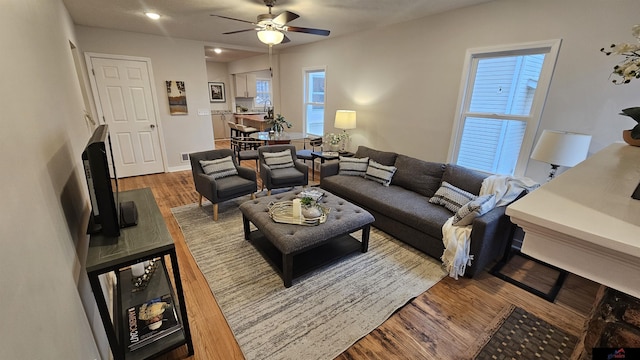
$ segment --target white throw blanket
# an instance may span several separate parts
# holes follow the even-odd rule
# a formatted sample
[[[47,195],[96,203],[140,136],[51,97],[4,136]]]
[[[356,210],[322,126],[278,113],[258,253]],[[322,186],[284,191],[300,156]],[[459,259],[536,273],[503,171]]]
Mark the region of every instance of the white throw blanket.
[[[466,266],[470,266],[474,256],[470,254],[470,240],[472,225],[464,226],[452,226],[453,215],[445,223],[442,228],[443,238],[445,249],[441,258],[446,269],[451,277],[457,279],[465,273]],[[524,190],[531,191],[540,186],[537,182],[525,177],[515,177],[500,175],[493,175],[486,178],[482,184],[479,196],[494,194],[496,199],[496,206],[505,206],[514,200]]]

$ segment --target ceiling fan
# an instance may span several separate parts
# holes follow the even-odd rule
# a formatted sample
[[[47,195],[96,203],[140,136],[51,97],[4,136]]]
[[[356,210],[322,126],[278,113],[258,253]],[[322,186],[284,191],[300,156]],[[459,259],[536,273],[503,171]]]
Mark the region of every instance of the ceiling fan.
[[[211,14],[211,16],[252,24],[255,28],[226,32],[222,34],[232,34],[256,30],[260,41],[268,45],[272,45],[289,42],[291,40],[283,33],[288,32],[297,32],[323,36],[328,36],[331,32],[328,30],[291,26],[285,25],[300,16],[290,11],[285,11],[276,16],[272,14],[272,8],[275,4],[276,0],[263,0],[268,9],[268,14],[261,14],[257,16],[256,22],[248,21],[220,15]]]

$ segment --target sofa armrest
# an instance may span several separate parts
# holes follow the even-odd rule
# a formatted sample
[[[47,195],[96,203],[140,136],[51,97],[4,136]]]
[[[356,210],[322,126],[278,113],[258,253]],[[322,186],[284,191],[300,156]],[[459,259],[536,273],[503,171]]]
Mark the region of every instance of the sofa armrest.
[[[194,184],[197,191],[199,193],[203,196],[209,200],[213,202],[217,200],[217,185],[207,174],[201,173],[194,176]]]
[[[322,181],[322,178],[334,175],[337,175],[339,172],[339,161],[331,161],[323,163],[322,162],[320,169],[320,178]]]
[[[506,208],[504,205],[493,209],[487,213],[474,219],[472,226],[470,252],[474,257],[471,267],[467,267],[465,275],[471,277],[483,271],[485,267],[502,255],[512,228],[512,224],[509,219],[505,214]]]
[[[256,173],[253,169],[246,167],[239,166],[237,167],[238,175],[242,177],[249,180],[256,181],[257,178]]]

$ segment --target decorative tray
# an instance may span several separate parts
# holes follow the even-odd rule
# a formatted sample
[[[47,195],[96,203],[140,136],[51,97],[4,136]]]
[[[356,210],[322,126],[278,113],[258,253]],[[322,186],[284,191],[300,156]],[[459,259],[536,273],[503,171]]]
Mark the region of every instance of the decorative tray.
[[[293,218],[293,201],[283,201],[279,202],[272,202],[268,204],[268,209],[269,215],[275,222],[282,223],[303,225],[310,226],[316,226],[327,221],[327,215],[330,211],[330,208],[316,204],[315,206],[319,208],[321,212],[321,216],[308,218],[301,215],[299,218]]]

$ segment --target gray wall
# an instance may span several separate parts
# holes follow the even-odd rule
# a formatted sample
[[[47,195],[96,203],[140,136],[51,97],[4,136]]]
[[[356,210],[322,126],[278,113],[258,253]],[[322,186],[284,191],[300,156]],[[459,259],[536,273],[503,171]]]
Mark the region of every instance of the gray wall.
[[[83,117],[83,101],[69,41],[77,44],[71,20],[60,0],[3,0],[0,15],[0,43],[4,49],[0,64],[2,83],[0,94],[0,157],[2,200],[0,222],[0,284],[2,289],[0,293],[0,359],[97,359],[101,357],[93,335],[92,324],[106,356],[104,334],[88,284],[84,263],[88,242],[85,234],[88,211],[87,187],[81,165],[81,154],[89,137],[88,127]]]
[[[327,65],[325,132],[333,131],[333,119],[336,109],[358,110],[358,128],[352,131],[352,146],[363,144],[386,150],[391,150],[433,161],[446,161],[459,92],[465,52],[469,48],[518,43],[561,38],[563,40],[537,137],[543,129],[565,130],[593,134],[591,153],[600,150],[610,143],[621,140],[621,130],[634,126],[633,120],[617,115],[620,109],[640,105],[640,80],[624,86],[614,86],[608,78],[612,68],[620,59],[604,56],[599,49],[613,42],[634,42],[630,27],[639,22],[640,2],[633,0],[499,0],[388,27],[286,49],[280,52],[280,67],[281,109],[288,119],[296,120],[295,129],[301,129],[303,68],[320,65]],[[531,160],[525,175],[540,181],[545,180],[549,165]]]

